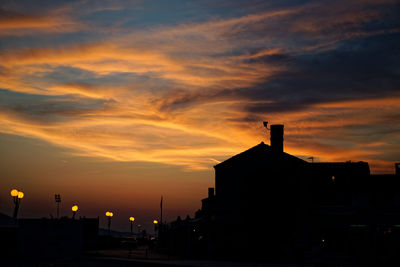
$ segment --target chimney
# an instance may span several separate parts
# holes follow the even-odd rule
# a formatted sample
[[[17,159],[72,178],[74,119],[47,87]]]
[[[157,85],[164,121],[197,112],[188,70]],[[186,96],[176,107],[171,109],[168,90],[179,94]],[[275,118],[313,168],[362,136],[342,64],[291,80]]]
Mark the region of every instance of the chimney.
[[[277,125],[271,125],[270,130],[270,144],[273,151],[278,152],[283,152],[283,141],[284,129],[284,125],[280,124],[275,124]]]
[[[400,176],[400,163],[395,163],[395,174],[396,176]]]
[[[210,198],[214,197],[214,188],[208,188],[208,198]]]

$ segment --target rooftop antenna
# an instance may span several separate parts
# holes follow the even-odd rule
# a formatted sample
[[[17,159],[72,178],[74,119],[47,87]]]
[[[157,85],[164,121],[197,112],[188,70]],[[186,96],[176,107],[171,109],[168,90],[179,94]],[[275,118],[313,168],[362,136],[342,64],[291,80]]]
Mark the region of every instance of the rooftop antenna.
[[[268,130],[270,130],[268,127],[268,121],[263,121],[263,125],[266,129],[268,133]]]
[[[263,125],[266,129],[268,133],[268,130],[270,130],[268,127],[268,121],[263,121]]]

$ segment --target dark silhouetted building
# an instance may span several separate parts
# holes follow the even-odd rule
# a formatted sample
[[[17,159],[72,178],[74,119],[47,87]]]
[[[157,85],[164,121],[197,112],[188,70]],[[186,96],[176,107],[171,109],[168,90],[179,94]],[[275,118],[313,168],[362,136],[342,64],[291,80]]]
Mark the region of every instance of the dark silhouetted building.
[[[302,261],[332,258],[355,262],[383,262],[396,260],[400,242],[400,179],[399,164],[396,164],[396,175],[371,175],[367,162],[336,162],[310,163],[283,151],[283,125],[271,125],[271,146],[261,143],[215,166],[215,192],[210,188],[208,198],[202,200],[202,208],[197,212],[195,219],[173,222],[172,237],[180,230],[180,237],[175,237],[175,243],[185,242],[186,255],[202,255],[245,258],[261,258],[269,260]]]
[[[0,241],[2,249],[0,253],[2,259],[12,258],[17,259],[53,260],[72,259],[80,257],[85,249],[92,249],[96,247],[99,228],[99,218],[82,218],[75,220],[69,218],[53,219],[41,218],[43,219],[21,219],[15,220],[3,215],[0,219],[0,227],[1,237]]]

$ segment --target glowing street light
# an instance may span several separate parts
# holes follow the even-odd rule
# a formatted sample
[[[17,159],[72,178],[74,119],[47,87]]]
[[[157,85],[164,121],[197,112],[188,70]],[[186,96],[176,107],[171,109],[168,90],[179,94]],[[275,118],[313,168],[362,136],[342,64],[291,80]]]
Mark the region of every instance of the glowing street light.
[[[153,220],[154,228],[154,232],[156,237],[157,235],[157,226],[159,222],[157,221],[159,220]]]
[[[11,191],[11,196],[13,197],[17,197],[19,192],[17,191],[19,190],[13,189]]]
[[[78,211],[78,206],[77,205],[73,205],[71,209],[72,209],[73,214],[72,219],[75,219],[76,212]]]
[[[111,233],[111,229],[110,231],[111,224],[111,220],[113,216],[113,213],[108,211],[104,214],[107,216],[108,222],[108,226],[109,236]]]
[[[133,223],[135,219],[134,217],[130,217],[129,220],[130,220],[130,224],[131,234],[133,234]]]
[[[12,189],[10,193],[13,198],[14,204],[15,205],[14,210],[13,218],[16,219],[17,217],[18,211],[20,204],[21,201],[24,196],[24,193],[21,191],[16,190],[18,189]]]

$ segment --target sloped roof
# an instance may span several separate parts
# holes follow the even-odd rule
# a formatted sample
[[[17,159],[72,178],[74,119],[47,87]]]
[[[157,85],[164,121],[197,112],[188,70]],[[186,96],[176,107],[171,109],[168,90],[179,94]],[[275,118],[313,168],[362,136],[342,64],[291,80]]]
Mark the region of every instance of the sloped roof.
[[[249,149],[230,158],[214,166],[214,168],[217,168],[233,164],[239,163],[243,161],[252,160],[258,160],[262,159],[269,160],[274,159],[274,160],[278,159],[281,161],[287,161],[299,163],[303,164],[308,162],[284,152],[279,152],[272,150],[270,146],[263,143],[262,141],[261,143]]]

